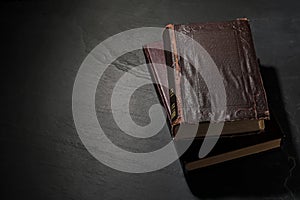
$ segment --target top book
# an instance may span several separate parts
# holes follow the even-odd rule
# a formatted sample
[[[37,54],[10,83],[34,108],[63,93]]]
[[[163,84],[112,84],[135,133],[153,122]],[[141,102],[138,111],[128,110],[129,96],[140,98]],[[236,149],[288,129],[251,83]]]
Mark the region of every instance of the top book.
[[[219,94],[209,93],[208,87],[201,74],[201,69],[194,64],[202,65],[206,63],[203,59],[207,59],[191,45],[186,43],[187,39],[179,35],[183,34],[188,36],[200,44],[202,48],[206,51],[215,64],[220,74],[226,93],[226,107],[223,114],[226,122],[232,122],[242,120],[251,120],[262,121],[269,118],[269,111],[265,92],[259,69],[258,61],[255,52],[249,23],[247,19],[243,18],[225,22],[203,23],[191,24],[167,25],[163,35],[163,39],[164,49],[168,49],[171,51],[165,51],[166,65],[173,68],[168,74],[171,119],[172,127],[183,123],[192,124],[211,121],[211,116],[217,113],[212,113],[211,104],[212,99],[220,98]],[[191,96],[192,89],[196,97]],[[214,77],[205,77],[209,79]]]

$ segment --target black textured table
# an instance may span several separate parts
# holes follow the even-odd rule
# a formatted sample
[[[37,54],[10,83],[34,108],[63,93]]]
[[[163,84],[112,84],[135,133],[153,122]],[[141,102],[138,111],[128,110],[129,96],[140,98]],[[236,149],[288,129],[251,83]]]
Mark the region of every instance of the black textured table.
[[[300,58],[300,5],[299,1],[223,1],[178,1],[174,0],[152,1],[61,1],[56,2],[16,0],[0,2],[2,58],[1,97],[2,110],[1,115],[1,194],[7,197],[2,199],[26,198],[31,199],[184,199],[211,198],[272,198],[295,199],[300,198],[300,168],[297,163],[300,156],[300,72],[299,68]],[[244,16],[250,19],[257,54],[260,59],[262,73],[271,109],[279,119],[286,136],[281,149],[225,163],[222,165],[196,171],[185,179],[179,161],[157,171],[140,174],[125,173],[110,168],[99,162],[88,152],[77,134],[72,115],[72,91],[77,72],[81,64],[90,51],[105,39],[122,31],[140,27],[162,27],[169,23],[182,23],[229,20]],[[110,139],[117,145],[129,151],[144,152],[163,147],[170,139],[167,125],[154,137],[140,140],[124,135],[114,122],[109,102],[115,82],[126,72],[138,65],[145,63],[143,52],[139,50],[124,55],[113,63],[98,84],[95,105],[99,122]],[[139,125],[144,126],[150,122],[148,111],[151,105],[159,103],[153,86],[149,84],[136,90],[130,101],[130,111],[132,119]],[[134,76],[146,76],[146,70]],[[194,196],[188,186],[190,184]]]

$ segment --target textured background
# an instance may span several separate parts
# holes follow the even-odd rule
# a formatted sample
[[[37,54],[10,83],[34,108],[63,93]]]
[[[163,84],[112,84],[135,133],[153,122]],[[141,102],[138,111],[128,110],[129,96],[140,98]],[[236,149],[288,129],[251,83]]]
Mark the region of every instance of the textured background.
[[[256,198],[265,197],[291,199],[300,197],[300,181],[298,159],[300,155],[300,72],[299,68],[300,58],[300,1],[213,1],[170,0],[132,1],[115,0],[105,1],[27,1],[15,1],[4,1],[0,3],[1,39],[2,60],[1,69],[1,133],[0,138],[1,158],[1,195],[5,195],[6,199],[22,198],[47,199],[195,199],[204,197],[219,198]],[[84,58],[95,46],[108,37],[128,29],[147,26],[163,27],[166,23],[180,23],[229,20],[244,16],[250,19],[257,53],[262,65],[262,70],[272,110],[278,117],[287,136],[282,149],[252,157],[245,158],[208,169],[195,172],[188,181],[197,197],[190,192],[178,161],[167,167],[155,172],[143,174],[129,174],[113,170],[100,163],[89,154],[81,142],[76,132],[72,116],[72,89],[77,71]],[[116,144],[133,151],[147,150],[162,147],[169,138],[167,126],[160,133],[149,141],[137,141],[124,135],[113,123],[105,95],[110,93],[114,82],[123,73],[131,67],[144,62],[143,54],[139,51],[122,56],[106,74],[106,78],[99,83],[96,96],[98,117],[106,132]],[[153,86],[149,85],[138,90],[132,98],[130,108],[133,120],[142,125],[149,123],[149,118],[144,114],[151,105],[158,102]]]

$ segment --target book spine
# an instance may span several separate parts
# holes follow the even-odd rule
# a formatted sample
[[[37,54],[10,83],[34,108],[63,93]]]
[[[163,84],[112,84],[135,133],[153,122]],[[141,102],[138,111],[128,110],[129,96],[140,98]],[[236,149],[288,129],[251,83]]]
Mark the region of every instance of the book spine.
[[[175,92],[176,91],[175,78],[176,69],[175,62],[174,47],[172,44],[172,39],[174,32],[173,25],[168,25],[163,33],[164,49],[165,56],[166,62],[167,67],[170,67],[167,72],[169,87],[170,106],[171,116],[171,120],[172,124],[177,120],[178,116],[178,111],[177,98]]]
[[[146,59],[146,63],[148,67],[149,73],[150,71],[151,78],[155,84],[154,85],[155,88],[159,97],[159,99],[164,107],[167,117],[169,121],[170,122],[171,122],[170,113],[169,107],[166,99],[165,100],[166,95],[163,90],[163,85],[160,85],[160,82],[158,78],[156,70],[154,66],[154,64],[151,58],[149,51],[149,47],[145,46],[144,45],[143,50]]]

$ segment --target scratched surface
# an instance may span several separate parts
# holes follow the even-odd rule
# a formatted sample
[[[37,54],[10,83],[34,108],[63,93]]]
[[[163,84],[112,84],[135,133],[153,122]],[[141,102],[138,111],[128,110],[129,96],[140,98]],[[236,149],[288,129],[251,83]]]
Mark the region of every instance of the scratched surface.
[[[297,163],[300,157],[300,72],[299,68],[300,58],[300,1],[234,1],[230,3],[223,1],[180,1],[174,0],[154,1],[124,1],[120,0],[102,1],[60,1],[56,3],[44,1],[18,1],[1,1],[1,40],[4,61],[1,66],[1,103],[2,107],[0,140],[1,144],[1,195],[6,195],[7,199],[27,198],[36,199],[189,199],[206,198],[235,199],[272,198],[295,199],[300,198],[300,167]],[[257,54],[262,65],[261,69],[271,108],[280,121],[286,135],[282,149],[238,160],[192,173],[185,178],[178,161],[159,171],[143,174],[130,174],[114,170],[98,162],[86,149],[77,135],[72,116],[72,89],[76,74],[82,61],[95,46],[108,37],[128,29],[147,26],[163,27],[166,23],[181,23],[205,21],[217,21],[234,19],[240,17],[249,17]],[[113,120],[109,101],[115,82],[126,72],[135,66],[144,63],[142,51],[136,51],[123,56],[113,63],[99,82],[96,95],[96,107],[98,119],[109,138],[117,145],[127,150],[135,152],[145,152],[160,148],[170,140],[166,125],[156,136],[146,140],[139,140],[122,133]],[[129,110],[132,118],[137,124],[143,126],[149,123],[148,111],[151,105],[158,103],[153,85],[147,85],[138,89],[131,98]],[[132,75],[148,78],[147,70]],[[188,186],[193,190],[194,196]]]

